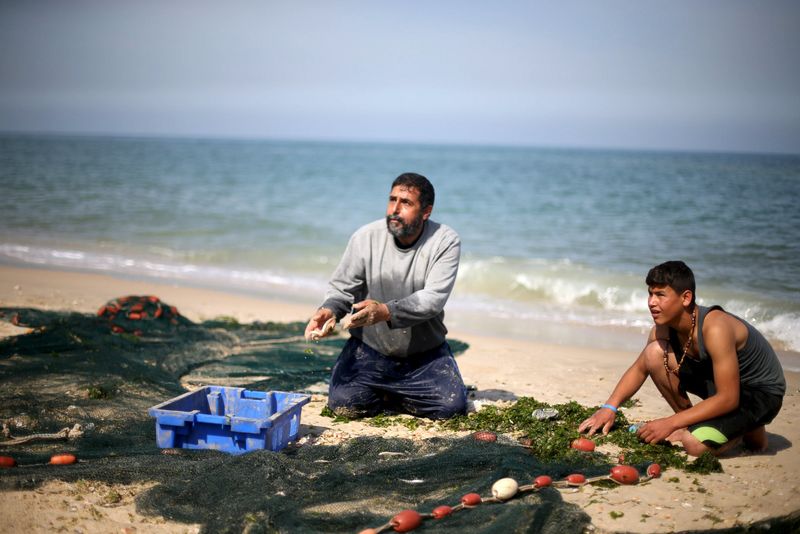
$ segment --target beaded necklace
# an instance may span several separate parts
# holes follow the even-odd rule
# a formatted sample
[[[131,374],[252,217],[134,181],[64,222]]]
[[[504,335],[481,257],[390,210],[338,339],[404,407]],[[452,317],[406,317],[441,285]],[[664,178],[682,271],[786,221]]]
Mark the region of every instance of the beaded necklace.
[[[693,342],[693,334],[696,323],[696,318],[697,308],[695,307],[692,314],[692,319],[691,328],[686,342],[683,348],[682,355],[677,367],[675,369],[671,369],[668,364],[668,353],[669,341],[665,344],[663,357],[664,361],[664,366],[668,374],[671,373],[677,376],[679,375],[679,371]]]

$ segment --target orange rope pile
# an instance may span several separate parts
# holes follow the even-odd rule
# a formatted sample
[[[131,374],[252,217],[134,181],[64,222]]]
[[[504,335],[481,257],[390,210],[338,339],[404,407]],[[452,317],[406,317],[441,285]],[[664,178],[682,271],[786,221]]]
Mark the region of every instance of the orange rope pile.
[[[131,333],[140,337],[143,333],[141,325],[141,321],[160,321],[165,324],[176,325],[185,320],[180,314],[175,306],[171,306],[164,303],[156,296],[126,296],[111,300],[98,310],[97,316],[108,320],[113,333]]]

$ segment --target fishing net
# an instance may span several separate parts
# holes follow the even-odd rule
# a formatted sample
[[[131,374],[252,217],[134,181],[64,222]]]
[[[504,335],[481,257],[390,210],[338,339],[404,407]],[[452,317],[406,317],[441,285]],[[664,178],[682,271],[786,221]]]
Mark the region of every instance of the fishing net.
[[[49,480],[94,481],[110,484],[156,483],[137,497],[137,510],[183,522],[201,524],[205,532],[354,532],[381,525],[404,508],[428,512],[440,505],[456,505],[467,492],[490,495],[493,482],[509,476],[525,484],[541,473],[560,479],[578,468],[588,476],[608,473],[609,463],[581,461],[582,456],[547,456],[502,435],[494,442],[482,442],[462,433],[421,440],[376,436],[355,438],[339,444],[293,444],[278,453],[261,450],[237,456],[209,450],[157,449],[153,422],[146,409],[185,392],[182,382],[219,383],[255,390],[305,391],[325,383],[344,339],[326,339],[310,348],[302,336],[304,323],[255,323],[243,325],[227,317],[195,324],[155,297],[136,296],[112,300],[93,315],[18,308],[0,308],[0,319],[30,328],[30,333],[0,340],[0,416],[6,436],[0,438],[0,455],[13,455],[20,467],[0,470],[0,490],[32,489]],[[591,520],[579,507],[564,502],[555,488],[525,493],[505,503],[486,504],[461,511],[441,520],[426,520],[417,531],[458,532],[583,532]],[[80,439],[32,441],[14,448],[2,444],[7,438],[42,433],[55,433],[78,423],[83,433]],[[61,468],[44,464],[56,452],[74,453],[81,462]],[[452,421],[453,428],[490,424],[475,417]],[[451,340],[454,353],[462,352],[467,345]],[[531,406],[522,406],[529,416]]]
[[[0,340],[0,416],[8,437],[55,432],[78,423],[84,432],[81,438],[67,441],[33,441],[11,448],[0,444],[0,454],[13,455],[20,467],[0,471],[0,489],[34,488],[49,479],[98,481],[110,484],[158,483],[138,498],[139,511],[190,523],[201,523],[208,532],[353,532],[381,523],[402,508],[432,508],[441,503],[456,504],[466,491],[488,492],[493,481],[504,476],[528,477],[545,470],[528,451],[513,443],[484,444],[467,437],[418,441],[372,437],[358,438],[336,445],[292,445],[280,452],[258,451],[238,456],[211,451],[169,450],[169,455],[154,446],[154,420],[147,415],[148,408],[184,392],[180,377],[215,383],[220,380],[253,390],[301,391],[326,380],[344,339],[326,339],[310,349],[302,337],[303,323],[257,323],[242,325],[225,318],[195,324],[156,297],[134,296],[111,300],[94,315],[19,308],[0,308],[0,319],[31,329],[29,333]],[[448,531],[519,531],[580,532],[589,519],[580,509],[563,503],[555,490],[528,495],[508,505],[478,508],[435,525]],[[72,452],[82,461],[60,469],[45,464],[51,453]],[[466,345],[453,340],[454,353],[462,352]]]
[[[0,340],[0,418],[14,434],[52,433],[77,422],[88,430],[79,442],[81,458],[99,458],[110,454],[155,453],[153,421],[147,414],[147,408],[186,392],[179,379],[187,375],[202,376],[204,368],[211,367],[210,378],[216,378],[212,367],[229,358],[240,363],[237,372],[225,378],[235,385],[245,385],[250,389],[302,391],[310,385],[325,380],[343,340],[335,339],[319,344],[320,350],[309,352],[302,336],[303,324],[256,323],[243,325],[224,319],[195,324],[156,298],[135,296],[112,300],[95,315],[0,307],[0,319],[31,329],[30,333]],[[37,458],[42,445],[30,445],[15,453],[21,462]]]

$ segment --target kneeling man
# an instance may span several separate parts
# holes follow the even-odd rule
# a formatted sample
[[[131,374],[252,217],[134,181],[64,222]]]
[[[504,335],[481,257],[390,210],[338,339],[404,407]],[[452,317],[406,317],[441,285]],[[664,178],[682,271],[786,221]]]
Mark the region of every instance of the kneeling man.
[[[392,183],[385,218],[363,226],[352,237],[332,278],[324,301],[308,323],[305,333],[307,339],[318,339],[330,333],[332,326],[353,308],[348,327],[351,335],[333,368],[330,385],[328,405],[335,414],[350,417],[372,416],[384,411],[396,411],[433,419],[447,418],[466,412],[466,389],[447,341],[443,309],[455,283],[460,257],[460,238],[453,229],[430,219],[435,197],[433,185],[423,176],[415,173],[404,173]]]

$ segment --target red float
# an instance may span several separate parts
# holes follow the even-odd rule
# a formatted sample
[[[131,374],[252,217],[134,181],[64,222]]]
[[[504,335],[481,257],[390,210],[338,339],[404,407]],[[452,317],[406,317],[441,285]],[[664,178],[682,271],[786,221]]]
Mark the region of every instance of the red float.
[[[595,443],[590,439],[581,437],[576,439],[571,442],[571,448],[584,452],[591,452],[595,450]]]
[[[461,503],[465,506],[476,506],[478,505],[483,501],[480,495],[476,493],[470,493],[465,495],[461,499]]]
[[[442,505],[435,508],[432,512],[432,516],[436,519],[441,519],[451,514],[453,510],[452,507],[446,505]]]
[[[14,458],[9,456],[0,456],[0,468],[11,468],[16,466],[16,462]]]
[[[407,509],[409,510],[404,510],[397,514],[391,519],[390,523],[396,532],[408,532],[420,526],[422,519],[421,515],[414,510]]]
[[[497,436],[494,432],[486,431],[478,431],[473,434],[473,438],[478,441],[489,442],[494,442],[497,440]]]
[[[653,478],[659,478],[661,475],[661,468],[659,464],[655,463],[648,465],[647,471],[647,475]]]
[[[571,485],[583,485],[586,481],[586,477],[582,474],[577,473],[573,474],[567,476],[566,479],[567,483]]]
[[[612,467],[610,477],[617,482],[623,484],[635,484],[639,479],[639,472],[633,466],[627,465],[620,465]]]
[[[547,487],[552,486],[552,478],[546,475],[542,475],[534,478],[534,486],[538,488]]]
[[[76,463],[77,459],[75,455],[67,453],[61,454],[52,455],[49,463],[53,465],[68,465]]]

